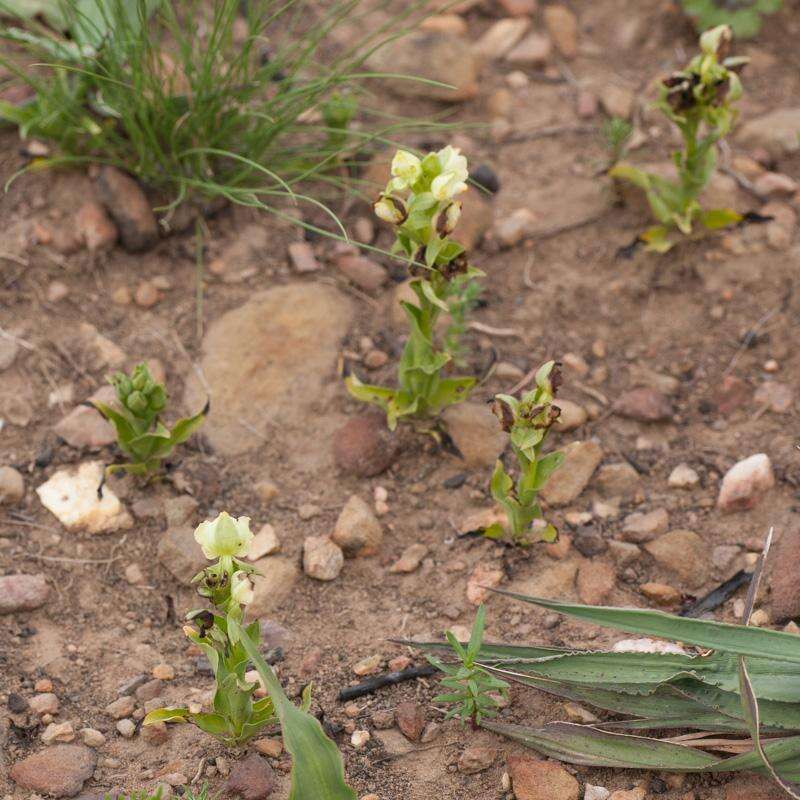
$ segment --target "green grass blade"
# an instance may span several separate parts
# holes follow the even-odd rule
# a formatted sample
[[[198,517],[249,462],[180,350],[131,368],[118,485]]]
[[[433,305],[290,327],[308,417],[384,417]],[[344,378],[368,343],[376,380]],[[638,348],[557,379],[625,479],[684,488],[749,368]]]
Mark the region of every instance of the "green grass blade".
[[[589,622],[638,634],[658,637],[739,655],[750,656],[796,663],[800,663],[800,638],[793,634],[765,629],[676,616],[664,612],[641,609],[630,609],[563,603],[548,599],[531,597],[506,591],[494,590],[499,593]]]

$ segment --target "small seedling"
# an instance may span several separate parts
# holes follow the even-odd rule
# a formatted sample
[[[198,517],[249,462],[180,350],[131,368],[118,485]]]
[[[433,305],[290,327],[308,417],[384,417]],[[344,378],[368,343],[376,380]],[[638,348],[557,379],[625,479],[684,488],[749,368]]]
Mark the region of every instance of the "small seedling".
[[[782,5],[782,0],[682,0],[683,12],[693,20],[698,33],[723,24],[729,25],[737,38],[752,38],[759,33],[762,23],[762,16],[778,12]]]
[[[563,453],[557,451],[542,455],[541,450],[550,428],[560,415],[560,409],[552,404],[561,381],[560,370],[554,360],[544,364],[537,372],[535,378],[536,387],[518,399],[510,395],[500,394],[496,396],[493,409],[504,430],[509,433],[512,450],[517,459],[520,475],[515,483],[506,471],[501,460],[497,461],[490,486],[493,497],[505,510],[508,522],[508,531],[515,544],[530,544],[532,531],[545,541],[551,542],[557,540],[557,531],[552,524],[544,522],[538,494],[552,473],[562,465],[564,458]],[[497,522],[484,532],[489,538],[501,538],[506,530]]]
[[[193,577],[198,594],[210,603],[210,608],[196,609],[188,613],[184,633],[207,657],[214,674],[216,686],[212,710],[207,711],[186,707],[158,708],[146,715],[142,724],[169,723],[192,723],[229,746],[238,746],[248,741],[269,725],[280,724],[285,746],[293,761],[290,800],[304,800],[311,797],[333,800],[356,800],[356,794],[346,785],[341,757],[335,745],[324,733],[317,719],[308,713],[311,686],[304,690],[300,709],[289,700],[275,674],[260,653],[260,624],[258,620],[245,624],[245,609],[255,596],[251,578],[258,571],[242,559],[246,556],[253,536],[247,517],[234,518],[223,512],[214,520],[200,523],[194,535],[206,558],[216,562]],[[253,697],[260,682],[247,679],[248,666],[252,662],[267,696],[259,699]]]
[[[153,379],[146,364],[142,363],[134,368],[130,376],[119,371],[108,379],[117,392],[118,408],[98,401],[90,401],[93,407],[115,426],[117,437],[117,444],[129,461],[110,465],[106,471],[106,475],[121,470],[134,475],[152,475],[158,471],[162,460],[168,457],[176,446],[185,442],[194,431],[198,429],[208,411],[208,405],[196,415],[178,420],[170,430],[160,421],[160,415],[166,406],[167,398],[165,387]]]
[[[483,719],[496,716],[496,710],[499,706],[497,695],[508,700],[508,684],[494,675],[477,663],[481,648],[485,626],[485,609],[482,604],[478,609],[469,642],[465,648],[450,631],[445,632],[447,640],[460,664],[449,664],[429,655],[428,661],[446,675],[440,683],[449,691],[434,698],[434,702],[444,703],[450,706],[444,719],[458,717],[465,723],[469,721],[473,729],[477,729]]]
[[[467,188],[467,161],[456,148],[448,146],[437,152],[431,152],[421,159],[409,152],[398,150],[392,162],[392,177],[374,207],[378,217],[394,226],[396,237],[392,252],[406,257],[413,280],[409,283],[419,303],[402,302],[411,330],[398,367],[398,389],[364,384],[353,373],[345,378],[348,391],[357,399],[380,406],[386,411],[388,428],[394,429],[401,418],[431,419],[445,407],[465,400],[477,380],[473,377],[444,377],[443,371],[454,356],[446,349],[438,349],[434,341],[436,324],[442,312],[449,313],[447,298],[452,295],[451,282],[460,276],[475,277],[483,274],[470,266],[463,246],[449,236],[455,228],[461,212],[461,203],[455,198]]]
[[[657,106],[667,118],[677,126],[683,139],[683,149],[673,154],[678,173],[678,182],[641,170],[627,163],[619,163],[608,172],[612,177],[630,182],[644,191],[653,214],[659,223],[645,231],[639,238],[649,250],[664,253],[674,245],[669,233],[674,229],[689,235],[696,220],[709,229],[723,228],[741,221],[742,216],[730,208],[702,210],[698,198],[714,173],[717,158],[716,143],[729,133],[738,114],[733,105],[743,92],[737,71],[746,63],[746,58],[726,58],[732,37],[730,28],[724,25],[705,32],[700,39],[701,53],[693,59],[684,70],[674,73],[662,81]]]
[[[446,300],[449,309],[450,321],[443,338],[444,348],[451,356],[455,365],[462,366],[464,362],[462,338],[467,328],[467,324],[472,311],[479,305],[482,288],[481,284],[473,277],[466,275],[459,275],[449,282]]]
[[[633,131],[633,125],[627,120],[620,117],[611,117],[605,121],[602,127],[602,131],[609,154],[609,159],[608,168],[612,167],[619,162],[625,154],[629,140]]]

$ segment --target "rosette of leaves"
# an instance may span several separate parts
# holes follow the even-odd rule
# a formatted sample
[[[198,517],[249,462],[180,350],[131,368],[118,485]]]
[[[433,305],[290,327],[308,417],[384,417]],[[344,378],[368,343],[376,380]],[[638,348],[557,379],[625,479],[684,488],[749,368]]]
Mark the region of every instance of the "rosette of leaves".
[[[129,460],[125,463],[115,463],[106,468],[108,474],[122,470],[135,475],[150,475],[158,471],[161,461],[170,455],[174,447],[186,441],[201,425],[208,410],[208,405],[195,416],[180,419],[169,429],[159,418],[167,403],[167,394],[164,386],[153,379],[146,364],[142,363],[135,367],[129,376],[119,371],[108,379],[117,392],[118,408],[95,400],[89,403],[115,427],[118,447]]]
[[[392,178],[375,206],[376,215],[394,226],[396,239],[391,252],[405,256],[412,278],[410,284],[418,303],[401,302],[409,323],[409,335],[398,366],[398,386],[394,388],[362,383],[354,373],[345,378],[346,388],[355,398],[381,407],[386,412],[388,427],[393,430],[401,418],[429,419],[436,417],[444,407],[464,401],[477,380],[473,377],[446,376],[442,373],[453,358],[447,348],[440,348],[435,341],[436,323],[442,313],[448,313],[449,284],[457,276],[476,277],[483,274],[470,266],[463,246],[451,237],[460,215],[461,203],[453,198],[467,188],[466,159],[454,148],[448,146],[421,159],[399,150],[392,163]]]
[[[752,38],[759,33],[762,23],[762,16],[778,12],[782,5],[782,0],[681,0],[684,13],[692,19],[699,33],[725,23],[730,26],[735,36],[739,38]]]
[[[694,223],[698,222],[708,229],[720,229],[742,221],[742,215],[729,208],[703,209],[697,199],[715,172],[717,160],[716,143],[730,132],[737,116],[734,104],[742,95],[742,87],[738,73],[748,59],[727,57],[732,37],[731,30],[726,24],[703,33],[700,39],[701,53],[692,59],[685,69],[674,73],[662,81],[657,106],[666,117],[677,126],[683,141],[683,148],[675,153],[673,158],[678,174],[677,182],[645,171],[627,163],[619,163],[608,172],[614,178],[630,182],[644,191],[652,213],[658,224],[647,229],[639,238],[646,245],[646,249],[662,253],[668,251],[675,243],[669,235],[674,229],[687,236],[692,233]]]
[[[519,473],[516,483],[498,458],[491,480],[490,488],[495,501],[506,511],[507,529],[515,544],[529,544],[534,531],[543,541],[554,542],[557,538],[557,531],[553,525],[544,521],[538,497],[539,492],[553,472],[560,467],[564,459],[563,453],[556,451],[542,455],[541,451],[550,428],[560,414],[560,409],[552,404],[561,380],[559,367],[554,361],[549,361],[537,370],[534,388],[519,399],[511,395],[498,394],[492,407],[504,430],[509,433],[511,448],[517,460]],[[497,522],[483,532],[489,538],[501,538],[507,530]]]

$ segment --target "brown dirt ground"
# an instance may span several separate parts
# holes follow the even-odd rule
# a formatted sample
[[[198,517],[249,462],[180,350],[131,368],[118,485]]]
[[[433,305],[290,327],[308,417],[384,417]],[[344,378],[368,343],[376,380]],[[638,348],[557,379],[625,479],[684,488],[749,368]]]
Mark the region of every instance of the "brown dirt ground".
[[[119,760],[86,789],[150,787],[163,772],[194,773],[201,758],[223,754],[222,748],[190,726],[175,729],[160,748],[117,737],[103,710],[123,680],[166,660],[179,671],[166,696],[180,701],[191,687],[209,689],[210,679],[196,671],[180,629],[180,615],[196,602],[190,590],[178,587],[153,556],[164,523],[140,519],[128,533],[89,537],[63,532],[32,491],[55,469],[84,457],[57,440],[49,427],[61,414],[46,407],[53,385],[73,382],[78,400],[102,384],[104,371],[67,346],[79,321],[89,321],[131,356],[161,358],[175,398],[191,365],[176,342],[197,357],[194,239],[179,234],[146,255],[59,256],[41,246],[29,249],[25,266],[0,260],[0,324],[34,344],[0,380],[3,402],[16,395],[31,405],[28,425],[8,424],[0,434],[2,460],[24,471],[28,489],[23,507],[1,513],[0,569],[45,572],[56,591],[44,610],[5,619],[0,627],[0,692],[32,693],[31,680],[52,677],[62,704],[61,717],[106,731],[110,738],[101,755]],[[781,531],[793,523],[800,473],[795,445],[796,410],[779,417],[747,405],[721,424],[712,404],[714,392],[739,347],[742,333],[781,302],[797,268],[797,252],[775,253],[759,244],[739,257],[721,248],[719,237],[682,245],[666,256],[615,260],[616,249],[631,240],[646,219],[642,209],[620,208],[585,226],[504,252],[478,251],[473,260],[490,275],[478,321],[520,329],[521,337],[491,340],[501,359],[526,370],[549,357],[576,352],[601,370],[583,378],[567,372],[563,396],[590,403],[575,379],[612,399],[630,386],[629,365],[642,364],[681,379],[674,423],[649,427],[604,414],[575,433],[553,436],[555,445],[595,436],[601,441],[608,463],[631,455],[641,467],[646,509],[668,507],[672,526],[695,529],[709,546],[743,543],[774,525]],[[453,623],[469,625],[474,612],[465,599],[466,577],[479,559],[500,561],[511,584],[532,584],[560,565],[539,548],[512,551],[485,541],[454,539],[450,521],[487,503],[487,473],[473,470],[459,489],[443,489],[443,480],[465,469],[457,459],[412,436],[390,473],[365,481],[335,474],[329,442],[304,439],[302,419],[286,419],[283,436],[233,461],[215,456],[200,438],[182,450],[180,472],[199,503],[198,518],[222,508],[274,525],[290,558],[298,558],[304,536],[328,533],[344,500],[354,492],[369,500],[376,485],[390,493],[383,551],[376,557],[348,561],[340,578],[327,585],[302,577],[274,617],[287,632],[280,675],[295,687],[304,683],[299,664],[316,647],[323,653],[313,677],[318,704],[333,725],[347,721],[335,693],[353,680],[352,664],[376,651],[390,657],[404,650],[385,641],[393,635],[436,635]],[[599,133],[526,138],[524,133],[544,126],[576,124],[575,89],[569,81],[533,81],[518,93],[512,121],[520,140],[496,144],[485,129],[470,130],[472,162],[494,166],[503,185],[495,200],[495,219],[524,204],[530,191],[547,192],[553,227],[571,218],[570,187],[577,178],[591,178],[605,157]],[[573,75],[600,85],[614,78],[641,89],[693,49],[693,33],[657,0],[575,2],[586,52],[568,65]],[[411,746],[394,730],[354,753],[345,734],[337,737],[358,794],[375,792],[384,800],[499,798],[504,759],[477,776],[462,776],[453,765],[473,734],[451,724],[431,746]],[[741,49],[755,57],[741,111],[746,118],[787,104],[800,88],[796,42],[800,19],[791,7],[767,22],[759,39]],[[286,269],[285,244],[296,234],[266,218],[233,209],[209,221],[214,250],[254,219],[268,228],[272,240],[259,274],[239,285],[208,281],[204,288],[205,324],[267,287],[300,280]],[[546,631],[542,612],[498,597],[488,603],[489,636],[511,642],[592,645],[613,641],[612,635],[567,620]],[[14,183],[0,206],[0,227],[9,238],[26,220],[66,216],[83,179],[74,175],[32,174]],[[713,508],[719,475],[739,458],[759,451],[770,453],[779,480],[769,503],[726,517]],[[733,372],[756,387],[768,357],[780,361],[780,380],[796,388],[800,361],[794,342],[799,303],[792,294],[786,307],[772,318],[755,346],[741,352]],[[165,273],[174,284],[166,299],[147,312],[109,302],[114,288]],[[515,688],[508,719],[535,723],[560,717],[559,702]],[[363,334],[398,346],[384,314],[363,301],[343,347],[354,346]],[[381,691],[363,700],[362,716],[412,697],[426,702],[435,692],[435,681],[420,681]],[[627,582],[620,577],[610,603],[644,605],[637,583],[675,580],[644,559]],[[415,575],[390,575],[386,566],[409,544],[420,541],[430,547],[429,557]],[[503,84],[503,66],[487,69],[480,98],[457,109],[459,121],[483,120],[486,98]],[[575,768],[578,780],[620,789],[650,779],[647,775]],[[667,490],[666,477],[683,460],[701,471],[702,485],[690,493]],[[702,799],[723,798],[725,778],[688,778],[683,789],[659,795],[676,799],[691,788]],[[339,388],[329,409],[330,429],[360,408]],[[37,748],[37,732],[28,738],[12,731],[7,741],[9,764]],[[0,173],[4,179],[21,164],[14,136],[3,137]],[[280,485],[280,497],[266,508],[252,489],[264,477]],[[131,488],[127,499],[176,496],[173,484]],[[54,279],[68,284],[69,296],[57,304],[48,303],[44,289]],[[476,363],[485,359],[490,341],[471,333],[466,341]],[[124,566],[136,562],[144,571],[147,585],[132,587],[123,578]],[[665,158],[669,149],[666,134],[646,145],[648,156]],[[302,522],[295,509],[310,501],[322,508],[320,516]],[[508,386],[494,378],[476,392],[479,401]],[[467,16],[473,37],[491,20],[477,11]],[[634,19],[639,26],[630,44],[620,46],[621,30]],[[641,433],[664,446],[637,452],[635,441]],[[16,798],[25,796],[0,772],[0,790]],[[115,560],[97,565],[39,559],[56,558]],[[590,488],[571,508],[589,509],[594,495]],[[607,346],[604,360],[591,354],[596,339]],[[798,176],[798,161],[786,161],[780,171]],[[733,620],[730,601],[718,611],[718,618]],[[503,754],[516,750],[507,741],[493,740]],[[392,381],[392,362],[376,377]],[[612,536],[618,522],[598,522]],[[563,509],[551,513],[566,531]],[[704,590],[728,576],[716,572]],[[305,451],[315,470],[301,469]],[[333,363],[328,383],[338,385]]]

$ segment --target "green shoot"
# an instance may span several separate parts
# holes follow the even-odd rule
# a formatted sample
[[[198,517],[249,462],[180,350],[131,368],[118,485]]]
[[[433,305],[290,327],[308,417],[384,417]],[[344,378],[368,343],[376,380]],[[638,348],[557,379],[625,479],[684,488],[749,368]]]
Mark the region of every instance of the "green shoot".
[[[166,406],[167,398],[165,387],[153,379],[145,363],[141,363],[134,368],[130,376],[119,372],[109,378],[117,393],[118,408],[95,400],[91,403],[116,429],[118,447],[129,460],[127,463],[114,463],[107,468],[107,474],[122,470],[134,475],[148,476],[158,472],[162,460],[170,455],[175,446],[183,443],[200,427],[208,410],[207,406],[194,416],[180,419],[169,429],[161,422],[160,415]]]
[[[498,706],[497,695],[508,700],[508,684],[494,675],[477,663],[483,640],[485,625],[485,609],[482,604],[477,611],[469,642],[465,648],[449,630],[445,634],[453,652],[460,663],[456,665],[443,662],[432,656],[427,656],[430,663],[446,675],[440,683],[449,691],[434,698],[434,702],[444,703],[450,706],[444,719],[459,717],[463,723],[469,721],[474,730],[480,726],[483,719],[495,716]]]
[[[620,117],[613,117],[603,122],[602,131],[609,154],[609,168],[617,164],[625,154],[628,142],[633,132],[633,125],[627,120]]]
[[[451,283],[461,275],[469,279],[482,274],[470,266],[464,248],[450,236],[459,220],[461,205],[454,197],[467,189],[467,162],[457,149],[448,146],[437,152],[427,154],[422,160],[403,150],[397,152],[392,163],[392,178],[374,207],[377,215],[394,226],[396,238],[392,252],[404,255],[413,278],[410,285],[419,303],[402,302],[411,329],[398,368],[398,389],[365,384],[354,374],[346,376],[345,383],[350,394],[359,400],[380,406],[387,413],[387,425],[393,430],[401,418],[408,417],[426,420],[437,416],[444,407],[465,400],[475,383],[474,377],[443,377],[444,368],[454,359],[448,349],[438,349],[434,340],[436,324],[441,313],[450,311],[446,301],[452,292]]]
[[[476,279],[467,275],[458,275],[450,281],[445,299],[449,308],[450,321],[443,338],[444,348],[451,356],[455,365],[463,366],[464,362],[463,355],[462,338],[467,328],[467,323],[472,311],[477,307],[482,291],[482,287]]]
[[[493,408],[505,431],[509,433],[512,450],[517,459],[519,474],[516,484],[504,468],[502,461],[498,460],[491,481],[491,491],[494,498],[505,510],[508,522],[508,530],[514,543],[523,545],[531,543],[531,533],[535,532],[543,541],[554,542],[557,538],[557,531],[552,524],[544,522],[537,495],[552,473],[562,465],[565,456],[557,451],[542,455],[541,450],[550,428],[559,416],[560,410],[552,404],[562,379],[556,362],[551,361],[544,364],[535,375],[536,388],[528,392],[520,399],[504,394],[497,394]],[[507,531],[497,523],[483,532],[490,538],[500,538]]]
[[[698,33],[723,24],[729,25],[736,37],[742,39],[755,37],[760,31],[762,23],[762,16],[774,13],[781,9],[782,0],[681,0],[684,13],[692,19]]]
[[[731,29],[726,26],[720,26],[703,34],[700,39],[701,53],[693,59],[684,70],[674,73],[662,81],[657,108],[678,127],[683,140],[683,149],[673,155],[678,172],[677,182],[646,172],[626,163],[617,164],[608,172],[612,177],[630,182],[644,191],[652,212],[658,223],[639,236],[649,250],[664,253],[674,245],[669,233],[675,228],[684,235],[689,235],[696,220],[709,229],[723,228],[741,221],[741,215],[729,208],[702,210],[698,198],[714,173],[717,159],[716,144],[730,132],[737,115],[733,104],[743,94],[738,72],[748,59],[725,57],[731,43]]]

